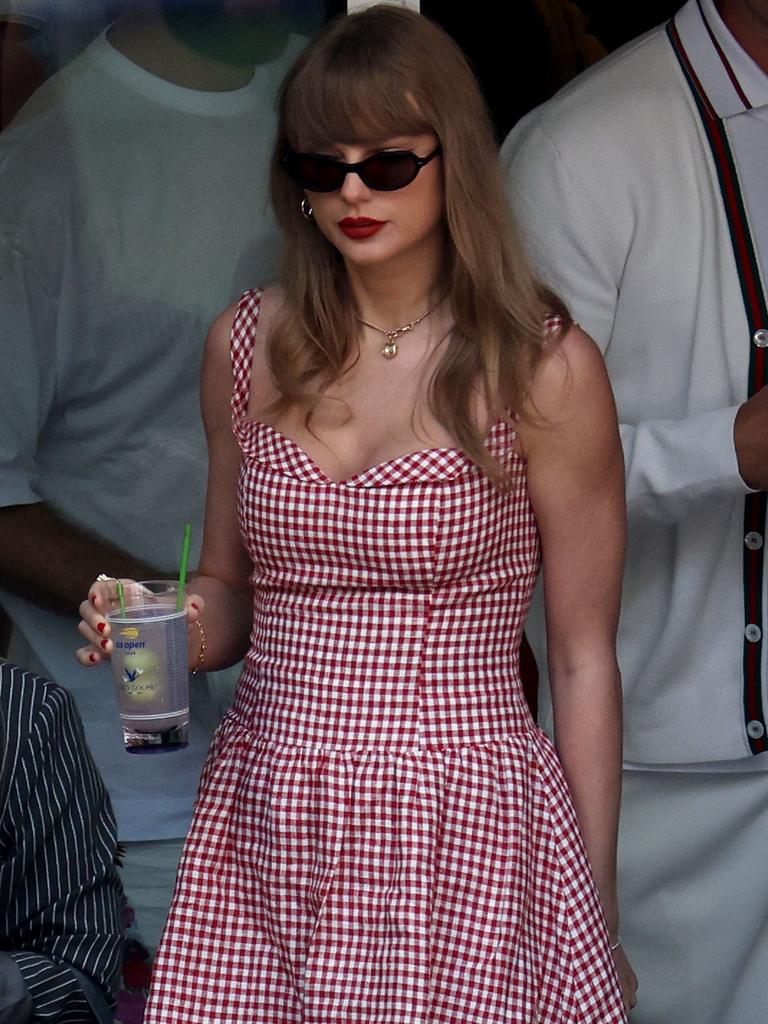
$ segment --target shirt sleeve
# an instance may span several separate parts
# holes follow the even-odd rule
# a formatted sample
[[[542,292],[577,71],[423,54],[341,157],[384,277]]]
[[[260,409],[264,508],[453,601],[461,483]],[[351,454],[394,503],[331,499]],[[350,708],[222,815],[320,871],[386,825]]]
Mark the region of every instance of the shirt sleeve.
[[[630,239],[623,232],[613,203],[593,194],[600,186],[598,178],[574,180],[556,144],[530,116],[513,131],[502,147],[502,159],[512,203],[539,275],[563,297],[574,319],[592,336],[605,355],[613,335],[615,316]],[[734,424],[738,404],[677,419],[651,419],[619,425],[625,457],[628,511],[633,516],[671,522],[684,520],[702,501],[751,493],[739,474],[734,438]]]
[[[83,729],[70,696],[60,687],[45,683],[46,695],[35,714],[27,740],[19,750],[2,825],[4,836],[13,837],[0,868],[0,904],[4,909],[3,945],[17,966],[34,1006],[34,1021],[73,1024],[105,1020],[103,1010],[114,1005],[116,984],[124,941],[120,925],[122,894],[115,864],[116,829],[108,797],[85,744]],[[87,978],[96,984],[92,991]]]
[[[0,506],[35,503],[41,500],[36,489],[37,468],[36,459],[38,440],[53,403],[57,370],[55,350],[55,300],[45,282],[40,260],[35,260],[28,251],[24,215],[17,203],[11,200],[0,200],[0,361],[6,381],[12,381],[12,386],[4,387],[0,404]]]

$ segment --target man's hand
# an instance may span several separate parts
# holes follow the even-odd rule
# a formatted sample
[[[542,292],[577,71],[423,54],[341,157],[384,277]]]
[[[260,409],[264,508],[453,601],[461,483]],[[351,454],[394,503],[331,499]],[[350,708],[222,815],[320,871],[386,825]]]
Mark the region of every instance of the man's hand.
[[[738,409],[734,426],[734,439],[740,474],[747,485],[756,490],[768,490],[768,385],[759,391]]]

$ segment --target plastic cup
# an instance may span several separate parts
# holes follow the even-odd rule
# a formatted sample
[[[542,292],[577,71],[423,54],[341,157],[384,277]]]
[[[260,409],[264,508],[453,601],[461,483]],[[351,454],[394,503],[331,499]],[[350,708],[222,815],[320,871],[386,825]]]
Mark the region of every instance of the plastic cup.
[[[188,745],[189,707],[188,632],[186,612],[176,610],[178,587],[175,581],[143,581],[124,585],[125,609],[117,608],[107,614],[114,646],[111,661],[126,750],[131,753],[150,753],[182,749]]]

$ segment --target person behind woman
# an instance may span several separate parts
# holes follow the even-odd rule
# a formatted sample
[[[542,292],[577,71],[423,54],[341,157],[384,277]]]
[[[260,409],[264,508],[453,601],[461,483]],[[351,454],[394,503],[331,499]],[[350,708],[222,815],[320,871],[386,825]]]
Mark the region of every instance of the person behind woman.
[[[619,1024],[634,996],[635,980],[619,941],[614,861],[619,798],[620,688],[614,649],[624,538],[622,459],[612,398],[598,350],[533,278],[509,224],[489,121],[471,72],[456,45],[426,18],[400,7],[379,6],[334,22],[300,56],[283,86],[272,179],[274,204],[286,238],[282,288],[249,292],[215,322],[208,339],[201,396],[211,452],[204,548],[189,607],[190,665],[227,666],[248,652],[235,703],[220,728],[209,756],[149,999],[147,1024],[306,1022]],[[560,760],[529,714],[519,685],[518,646],[542,552]],[[95,584],[82,606],[83,665],[107,656],[113,647],[104,613],[115,604],[114,582]]]

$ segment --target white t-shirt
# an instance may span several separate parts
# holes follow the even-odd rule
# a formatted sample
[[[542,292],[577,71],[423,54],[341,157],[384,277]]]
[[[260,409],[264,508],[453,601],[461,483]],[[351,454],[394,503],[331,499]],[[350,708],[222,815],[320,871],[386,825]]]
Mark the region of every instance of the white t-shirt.
[[[201,92],[172,85],[151,75],[118,53],[103,35],[35,94],[14,124],[0,138],[0,353],[6,384],[0,409],[0,504],[49,503],[62,515],[171,574],[178,562],[183,522],[193,522],[196,560],[201,537],[207,458],[198,397],[202,347],[210,321],[248,286],[274,276],[279,241],[268,206],[267,171],[273,137],[275,88],[302,41],[293,38],[281,61],[257,67],[250,85],[232,92]],[[85,670],[74,661],[76,618],[49,613],[11,593],[0,592],[0,600],[14,621],[13,659],[58,681],[74,693],[94,756],[111,792],[122,839],[169,838],[185,834],[196,790],[200,768],[221,709],[198,678],[194,681],[192,740],[188,749],[147,759],[124,753],[108,668]]]

